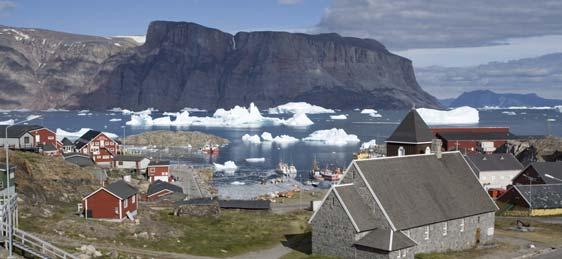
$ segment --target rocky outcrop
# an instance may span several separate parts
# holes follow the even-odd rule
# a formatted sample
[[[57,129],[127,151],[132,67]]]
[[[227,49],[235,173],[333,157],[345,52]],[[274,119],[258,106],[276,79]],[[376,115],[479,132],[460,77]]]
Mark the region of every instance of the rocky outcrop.
[[[58,108],[72,106],[80,106],[77,96],[89,91],[86,83],[96,75],[101,63],[111,56],[136,45],[133,41],[119,38],[108,38],[64,33],[46,30],[18,28],[0,26],[0,107],[5,108],[28,108],[33,109]]]
[[[125,39],[97,37],[67,34],[42,30],[19,29],[9,35],[0,34],[0,83],[4,87],[0,102],[6,108],[51,108],[56,107],[102,109],[117,107],[136,109],[154,107],[163,110],[176,110],[186,107],[213,109],[220,107],[228,108],[237,105],[248,105],[251,101],[264,108],[274,106],[291,101],[301,101],[332,108],[376,107],[383,108],[439,107],[437,100],[422,90],[417,84],[410,60],[390,53],[384,46],[375,40],[344,37],[334,34],[311,35],[298,33],[274,32],[241,32],[233,35],[192,23],[155,21],[148,28],[146,44],[136,47],[132,42]]]

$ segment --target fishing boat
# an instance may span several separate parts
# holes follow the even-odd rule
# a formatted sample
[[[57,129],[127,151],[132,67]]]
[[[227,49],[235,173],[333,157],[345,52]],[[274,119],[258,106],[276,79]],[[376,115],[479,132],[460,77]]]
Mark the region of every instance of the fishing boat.
[[[317,162],[316,157],[313,161],[311,172],[311,178],[313,178],[315,180],[320,181],[324,179],[321,173],[321,170]]]
[[[286,176],[296,176],[297,172],[297,170],[295,166],[291,164],[292,165],[288,165],[288,164],[283,162],[279,162],[278,167],[277,165],[276,171],[277,173]]]
[[[339,181],[343,175],[340,168],[336,168],[335,170],[331,170],[327,169],[321,171],[321,174],[324,180],[328,181],[335,182]]]

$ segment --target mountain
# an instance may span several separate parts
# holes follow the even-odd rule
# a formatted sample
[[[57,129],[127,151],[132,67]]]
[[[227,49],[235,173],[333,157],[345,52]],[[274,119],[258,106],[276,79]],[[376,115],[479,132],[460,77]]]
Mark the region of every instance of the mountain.
[[[562,100],[548,99],[543,98],[533,93],[529,94],[499,93],[488,90],[476,90],[478,91],[465,92],[455,99],[449,106],[452,107],[469,106],[474,107],[495,106],[499,107],[522,106],[533,106],[537,107],[542,106],[549,106],[562,105]]]
[[[439,103],[444,106],[446,107],[450,107],[451,103],[457,98],[447,98],[443,99],[438,99]]]
[[[101,37],[78,35],[34,29],[5,28],[11,35],[0,34],[0,81],[9,87],[15,94],[4,91],[0,100],[1,106],[5,108],[85,108],[99,110],[115,107],[138,109],[152,107],[163,110],[177,110],[187,106],[210,109],[255,103],[260,107],[269,107],[292,101],[303,101],[332,108],[376,107],[381,108],[441,107],[435,98],[423,91],[416,81],[410,60],[390,53],[384,46],[375,40],[344,37],[334,34],[311,35],[299,33],[275,32],[240,32],[234,35],[193,23],[156,21],[149,25],[145,43],[141,45],[126,37]]]

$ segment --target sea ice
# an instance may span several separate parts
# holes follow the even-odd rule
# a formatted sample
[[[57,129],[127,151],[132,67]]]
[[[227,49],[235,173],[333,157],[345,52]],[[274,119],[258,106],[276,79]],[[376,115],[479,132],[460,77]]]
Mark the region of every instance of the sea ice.
[[[332,115],[329,117],[333,120],[346,120],[347,118],[347,116],[343,114],[339,115]]]
[[[267,132],[263,132],[261,135],[261,137],[263,140],[264,141],[273,141],[273,138],[271,133]]]
[[[419,114],[427,124],[439,125],[440,124],[477,124],[479,121],[479,113],[477,109],[467,106],[463,106],[455,109],[446,111],[424,108],[420,108],[416,109]]]
[[[245,185],[245,183],[240,181],[235,181],[230,184],[232,185]]]
[[[260,137],[257,135],[252,135],[246,134],[242,136],[242,141],[249,143],[256,144],[260,144],[261,142]]]
[[[331,145],[336,145],[340,146],[344,145],[353,144],[360,142],[359,138],[353,134],[348,134],[342,129],[333,128],[326,130],[319,130],[312,133],[307,137],[303,139],[303,141],[316,144]]]
[[[313,114],[330,113],[335,113],[335,111],[331,109],[327,109],[320,106],[313,105],[305,102],[290,102],[273,108],[269,108],[268,111],[269,114],[301,113]]]
[[[118,122],[123,120],[120,118],[113,118],[108,121],[113,122]]]
[[[232,161],[228,161],[223,164],[214,163],[215,169],[215,171],[231,172],[235,172],[238,168],[238,166]]]
[[[364,114],[366,114],[370,116],[371,117],[376,117],[374,118],[382,117],[382,115],[378,113],[378,111],[374,109],[364,109],[359,113]]]
[[[245,160],[250,163],[260,163],[265,162],[265,158],[263,157],[259,157],[261,158],[246,158]]]
[[[513,116],[517,115],[517,113],[512,111],[504,111],[501,113],[508,115]]]
[[[4,121],[0,121],[0,125],[11,125],[15,123],[16,122],[12,119]]]
[[[275,136],[277,137],[273,138],[273,142],[277,143],[278,144],[287,144],[294,143],[299,141],[300,140],[296,138],[291,136],[285,135],[281,135],[279,136]]]

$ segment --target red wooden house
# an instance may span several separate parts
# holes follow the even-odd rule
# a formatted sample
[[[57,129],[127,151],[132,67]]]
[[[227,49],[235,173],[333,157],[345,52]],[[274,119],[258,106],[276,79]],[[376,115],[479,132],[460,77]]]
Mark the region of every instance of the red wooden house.
[[[151,183],[156,181],[159,180],[163,182],[171,182],[172,178],[170,172],[170,165],[169,161],[151,161],[148,166],[147,169],[147,176],[149,180]]]
[[[436,138],[442,139],[443,149],[446,151],[459,150],[465,154],[475,152],[479,152],[492,153],[495,149],[504,144],[510,139],[514,139],[517,137],[511,133],[507,127],[475,127],[471,128],[433,128],[431,129]]]
[[[137,216],[138,190],[122,180],[121,180],[100,188],[83,198],[84,218],[93,218],[114,220],[121,221],[127,218],[132,220]]]
[[[120,147],[118,142],[107,136],[102,132],[93,130],[89,130],[77,140],[76,139],[75,146],[76,152],[90,155],[96,164],[101,165],[110,166],[114,156],[120,152]]]

